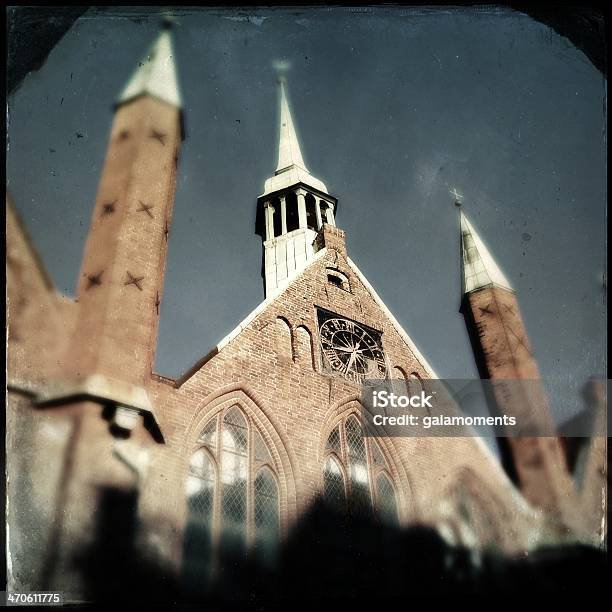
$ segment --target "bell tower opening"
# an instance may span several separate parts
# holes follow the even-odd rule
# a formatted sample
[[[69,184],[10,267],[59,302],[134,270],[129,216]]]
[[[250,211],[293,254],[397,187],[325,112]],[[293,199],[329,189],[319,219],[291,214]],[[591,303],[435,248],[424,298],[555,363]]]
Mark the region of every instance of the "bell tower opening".
[[[298,206],[297,197],[295,193],[289,193],[286,197],[286,204],[287,226],[287,232],[291,232],[299,229],[299,223]]]
[[[272,202],[272,206],[274,211],[273,218],[273,236],[270,237],[279,237],[282,233],[282,228],[281,207],[279,198],[275,198]]]
[[[317,218],[316,207],[316,203],[315,199],[313,195],[309,193],[305,196],[306,206],[306,215],[307,227],[317,232],[320,228],[320,222]]]

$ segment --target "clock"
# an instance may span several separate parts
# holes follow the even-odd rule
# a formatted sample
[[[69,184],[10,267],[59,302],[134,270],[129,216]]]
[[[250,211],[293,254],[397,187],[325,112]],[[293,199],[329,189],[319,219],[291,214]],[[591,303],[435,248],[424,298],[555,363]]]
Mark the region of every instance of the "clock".
[[[364,325],[326,311],[318,310],[320,344],[325,365],[328,370],[340,374],[350,380],[358,382],[369,379],[385,379],[387,371],[380,333]]]

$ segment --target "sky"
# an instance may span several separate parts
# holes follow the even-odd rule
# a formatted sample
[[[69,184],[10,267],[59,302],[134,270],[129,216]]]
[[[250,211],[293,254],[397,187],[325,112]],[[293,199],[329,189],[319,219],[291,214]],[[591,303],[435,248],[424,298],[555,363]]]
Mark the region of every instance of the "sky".
[[[460,308],[459,219],[449,191],[454,188],[464,195],[464,209],[516,290],[533,348],[556,411],[567,416],[582,406],[576,394],[589,376],[605,376],[606,334],[605,272],[606,252],[606,82],[581,51],[549,28],[520,13],[504,9],[320,8],[306,9],[179,9],[173,42],[185,113],[186,138],[182,147],[169,248],[156,366],[158,373],[174,377],[190,368],[263,300],[261,237],[254,234],[256,199],[277,164],[278,115],[274,62],[286,61],[289,98],[307,167],[339,199],[337,225],[346,231],[349,254],[441,378],[474,378],[477,374]],[[73,296],[113,116],[111,106],[156,35],[160,21],[157,9],[123,8],[102,15],[90,9],[59,41],[40,70],[31,72],[8,100],[7,188],[59,292]]]

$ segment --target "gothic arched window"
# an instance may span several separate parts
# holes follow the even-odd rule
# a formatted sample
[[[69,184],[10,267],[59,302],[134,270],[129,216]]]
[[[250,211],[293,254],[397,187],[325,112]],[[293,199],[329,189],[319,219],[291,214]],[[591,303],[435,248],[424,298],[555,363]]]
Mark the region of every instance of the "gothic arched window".
[[[277,476],[271,453],[259,430],[238,406],[234,405],[211,419],[202,429],[190,461],[186,485],[188,516],[185,538],[184,567],[186,578],[194,583],[206,581],[214,556],[218,559],[227,560],[229,565],[245,560],[249,554],[255,554],[259,561],[273,562],[280,534],[279,493]]]
[[[376,492],[380,516],[383,521],[390,524],[397,524],[397,510],[395,492],[388,476],[383,471],[377,476],[376,483]]]
[[[254,510],[255,546],[260,559],[269,564],[275,560],[276,546],[280,533],[278,487],[275,477],[269,467],[265,466],[258,471],[254,485]]]
[[[326,502],[336,508],[347,509],[352,513],[363,514],[374,510],[381,521],[394,524],[398,523],[398,514],[397,501],[387,461],[375,439],[364,437],[362,427],[355,415],[350,415],[333,429],[327,438],[323,474],[323,496]]]
[[[344,509],[346,505],[346,494],[344,476],[337,459],[333,456],[329,456],[326,460],[324,468],[324,499],[334,508],[340,510]]]

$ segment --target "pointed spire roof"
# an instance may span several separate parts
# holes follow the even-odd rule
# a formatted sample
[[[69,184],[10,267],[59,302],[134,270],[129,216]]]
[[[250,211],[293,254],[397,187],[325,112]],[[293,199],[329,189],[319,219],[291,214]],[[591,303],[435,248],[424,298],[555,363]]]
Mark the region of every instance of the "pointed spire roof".
[[[182,104],[175,65],[170,25],[166,22],[164,28],[141,61],[116,103],[122,104],[142,95],[150,95],[175,106],[181,108]]]
[[[291,113],[286,90],[286,85],[284,77],[279,77],[280,109],[280,120],[278,162],[275,174],[265,182],[264,196],[295,184],[302,183],[326,194],[327,189],[323,182],[312,176],[306,167],[302,154],[298,137]]]
[[[462,288],[464,294],[487,287],[498,287],[513,291],[512,286],[493,258],[490,252],[462,210],[460,216],[462,263]]]
[[[276,174],[295,165],[308,173],[303,159],[293,120],[291,115],[287,98],[284,79],[280,79],[280,124],[278,162]]]

